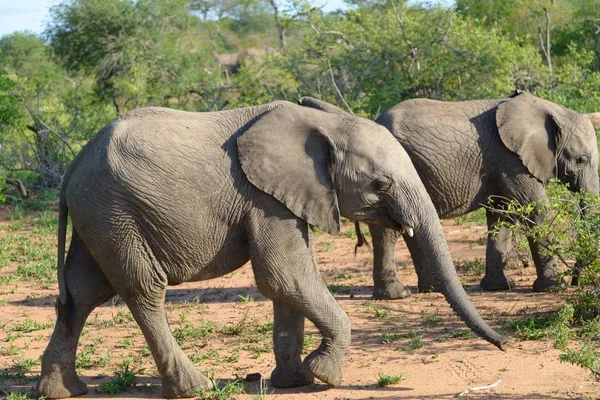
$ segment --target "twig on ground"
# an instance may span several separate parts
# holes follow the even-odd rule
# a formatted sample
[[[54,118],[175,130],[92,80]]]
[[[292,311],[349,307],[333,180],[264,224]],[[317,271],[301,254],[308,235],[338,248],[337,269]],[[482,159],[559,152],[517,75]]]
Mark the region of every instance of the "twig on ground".
[[[496,382],[489,385],[478,387],[470,388],[456,395],[455,398],[458,398],[463,396],[473,391],[476,391],[488,389],[492,388],[496,386],[502,382],[501,380],[496,381]]]

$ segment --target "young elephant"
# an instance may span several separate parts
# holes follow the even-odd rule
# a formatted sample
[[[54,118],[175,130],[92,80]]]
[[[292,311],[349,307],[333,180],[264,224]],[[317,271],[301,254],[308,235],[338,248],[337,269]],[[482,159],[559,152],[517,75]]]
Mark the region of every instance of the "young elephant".
[[[339,231],[340,214],[351,219],[382,225],[395,230],[411,229],[440,277],[447,300],[455,311],[477,334],[501,348],[503,341],[481,318],[468,299],[456,275],[436,212],[406,152],[384,127],[370,121],[284,102],[275,102],[263,106],[211,113],[192,113],[159,108],[137,110],[113,121],[85,146],[66,175],[60,197],[58,263],[59,290],[58,315],[54,332],[43,356],[38,393],[52,399],[86,394],[87,387],[76,375],[75,358],[79,336],[89,312],[117,293],[123,298],[143,332],[161,376],[164,397],[190,397],[196,390],[212,387],[210,380],[197,371],[173,338],[165,315],[164,302],[167,286],[222,276],[251,261],[258,288],[274,305],[273,337],[276,366],[271,378],[275,387],[291,387],[310,384],[314,376],[329,384],[338,385],[342,381],[341,360],[350,343],[350,320],[326,288],[317,268],[309,223],[335,235]],[[320,347],[301,361],[304,318],[311,320],[324,336]],[[72,217],[73,229],[71,244],[63,266],[67,213]]]
[[[568,184],[572,191],[584,190],[598,196],[598,153],[595,132],[589,119],[561,106],[526,93],[515,91],[509,99],[456,102],[443,102],[424,99],[409,100],[394,106],[378,118],[377,122],[388,128],[409,154],[441,218],[457,217],[477,209],[488,202],[489,196],[498,196],[524,204],[547,199],[544,184],[554,177]],[[394,248],[399,234],[391,230],[372,225],[371,229],[374,249],[374,298],[403,298],[411,293],[398,279],[395,271]],[[486,257],[486,272],[481,282],[482,290],[502,290],[511,288],[512,282],[505,276],[504,269],[510,249],[510,232],[502,228],[496,236],[488,235]],[[538,275],[532,287],[535,292],[565,285],[557,276],[557,259],[542,256],[539,249],[546,243],[542,240],[528,242]],[[404,235],[418,274],[418,288],[423,290],[440,287],[426,255],[428,251],[413,238]],[[488,229],[492,229],[501,217],[496,213],[487,211]],[[536,210],[528,217],[537,223],[546,217]]]

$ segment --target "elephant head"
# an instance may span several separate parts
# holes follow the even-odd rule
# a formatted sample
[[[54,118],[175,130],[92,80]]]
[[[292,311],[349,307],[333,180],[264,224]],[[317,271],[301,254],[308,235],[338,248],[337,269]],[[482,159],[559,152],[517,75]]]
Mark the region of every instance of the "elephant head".
[[[505,146],[518,155],[529,172],[544,184],[554,177],[568,184],[572,191],[584,190],[597,197],[599,188],[598,175],[598,151],[594,127],[589,119],[573,111],[553,103],[523,92],[515,92],[513,96],[498,106],[496,120],[500,137]]]
[[[372,121],[352,116],[331,105],[315,99],[303,98],[299,105],[283,102],[260,117],[237,141],[241,166],[249,181],[259,189],[271,195],[285,205],[295,215],[331,234],[339,233],[341,214],[350,220],[368,222],[413,234],[430,257],[442,284],[442,291],[455,311],[475,333],[502,349],[503,338],[486,324],[472,305],[457,276],[441,226],[432,202],[407,153],[386,128]]]

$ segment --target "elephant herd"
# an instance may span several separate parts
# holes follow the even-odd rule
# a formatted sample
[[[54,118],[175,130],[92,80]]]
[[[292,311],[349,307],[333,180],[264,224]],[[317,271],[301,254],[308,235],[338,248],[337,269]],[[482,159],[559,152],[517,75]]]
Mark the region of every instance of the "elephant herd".
[[[458,316],[479,336],[502,350],[505,339],[487,325],[471,303],[456,274],[439,218],[458,216],[478,208],[494,195],[524,203],[547,199],[543,184],[555,176],[574,190],[585,190],[598,196],[598,151],[592,122],[577,113],[526,93],[516,92],[507,99],[458,102],[443,102],[421,99],[406,101],[388,110],[375,121],[354,117],[327,103],[307,97],[296,104],[280,100],[260,106],[218,112],[196,113],[149,107],[123,115],[105,126],[79,153],[64,178],[59,202],[57,323],[42,360],[42,371],[36,390],[47,398],[63,398],[86,394],[87,387],[76,374],[75,361],[78,341],[88,315],[98,306],[118,293],[128,306],[146,338],[161,377],[164,397],[188,397],[213,385],[185,355],[171,334],[164,307],[167,286],[219,277],[237,269],[250,260],[259,291],[274,303],[273,341],[276,366],[270,378],[274,387],[293,387],[311,384],[315,377],[332,386],[342,383],[342,360],[350,344],[350,320],[329,291],[317,268],[311,224],[332,235],[339,233],[341,216],[367,224],[372,232],[374,252],[374,298],[403,298],[411,294],[395,275],[394,244],[402,234],[414,260],[420,290],[439,289]],[[501,230],[496,238],[488,237],[485,275],[481,283],[483,290],[507,289],[512,285],[503,270],[510,244],[507,232]],[[556,271],[556,260],[542,256],[538,243],[530,242],[538,276],[532,288],[537,291],[563,285]],[[301,360],[305,317],[314,323],[322,335],[321,346]],[[67,217],[72,219],[72,238],[65,260]],[[500,220],[494,212],[486,213],[489,228]],[[545,216],[535,211],[530,219],[537,221]]]

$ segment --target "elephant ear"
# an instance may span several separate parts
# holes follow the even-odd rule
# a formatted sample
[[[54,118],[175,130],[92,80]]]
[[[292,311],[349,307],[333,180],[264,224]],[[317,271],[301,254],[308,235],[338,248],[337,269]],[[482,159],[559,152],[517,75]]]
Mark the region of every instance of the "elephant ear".
[[[560,107],[554,104],[527,93],[516,93],[515,95],[499,105],[496,116],[496,121],[500,137],[506,147],[518,155],[529,172],[539,180],[546,183],[555,175],[555,157],[557,145],[561,138],[563,129],[567,122],[559,113]]]
[[[299,104],[303,106],[312,108],[320,110],[325,112],[337,114],[342,114],[347,115],[349,114],[335,106],[331,104],[315,98],[309,97],[303,97],[299,100]]]
[[[259,189],[271,195],[282,203],[296,216],[332,235],[338,234],[340,227],[340,215],[337,198],[333,184],[335,146],[328,136],[333,131],[334,122],[328,115],[316,110],[306,109],[290,103],[279,105],[265,114],[237,139],[238,153],[242,169],[250,182]]]

